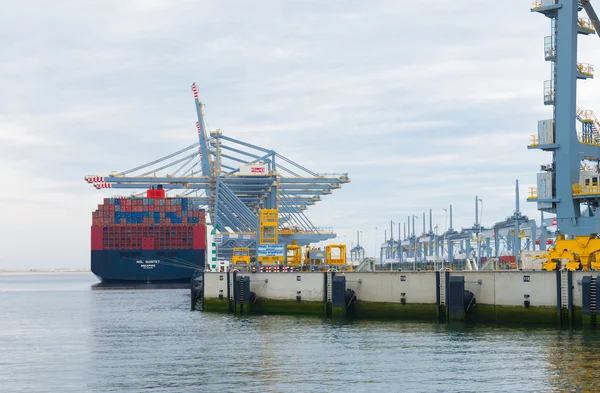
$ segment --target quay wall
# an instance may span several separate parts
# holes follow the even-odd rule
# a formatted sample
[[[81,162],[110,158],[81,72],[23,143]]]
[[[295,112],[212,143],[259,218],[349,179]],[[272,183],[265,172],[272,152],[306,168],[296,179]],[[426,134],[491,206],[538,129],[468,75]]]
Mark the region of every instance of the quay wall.
[[[559,309],[560,277],[556,272],[519,270],[515,271],[449,271],[449,277],[464,276],[464,289],[473,293],[477,303],[465,319],[493,322],[509,322],[556,323],[564,319]],[[334,277],[345,276],[345,290],[352,290],[356,301],[353,310],[354,315],[360,318],[393,318],[438,319],[445,310],[445,301],[440,301],[440,281],[445,272],[436,275],[435,271],[394,271],[390,272],[336,272]],[[278,313],[323,315],[327,313],[327,303],[332,299],[327,284],[327,273],[318,272],[245,273],[238,272],[237,277],[249,277],[249,287],[254,297],[250,306],[251,313],[265,314]],[[228,304],[228,282],[232,282],[232,275],[225,272],[208,273],[204,274],[204,311],[231,311],[232,306]],[[583,298],[581,281],[584,276],[599,275],[594,272],[571,272],[570,319],[580,319]]]

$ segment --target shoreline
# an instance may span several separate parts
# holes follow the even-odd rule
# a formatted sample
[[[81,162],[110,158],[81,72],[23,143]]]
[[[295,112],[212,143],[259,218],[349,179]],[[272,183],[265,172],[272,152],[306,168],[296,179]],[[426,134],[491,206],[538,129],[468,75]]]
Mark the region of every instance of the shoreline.
[[[0,270],[0,275],[23,275],[46,274],[92,274],[91,270],[85,269],[46,269],[48,270],[42,269],[31,269],[29,270]]]

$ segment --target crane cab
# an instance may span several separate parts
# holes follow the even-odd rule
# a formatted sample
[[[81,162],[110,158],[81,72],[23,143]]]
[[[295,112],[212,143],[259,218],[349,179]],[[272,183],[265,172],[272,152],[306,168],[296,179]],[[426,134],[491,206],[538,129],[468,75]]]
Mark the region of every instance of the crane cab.
[[[232,260],[233,265],[249,265],[250,263],[250,255],[249,248],[245,247],[237,247],[233,249],[233,253]]]
[[[596,171],[590,170],[583,170],[585,171],[580,171],[580,174],[579,185],[583,187],[598,186],[600,174]]]

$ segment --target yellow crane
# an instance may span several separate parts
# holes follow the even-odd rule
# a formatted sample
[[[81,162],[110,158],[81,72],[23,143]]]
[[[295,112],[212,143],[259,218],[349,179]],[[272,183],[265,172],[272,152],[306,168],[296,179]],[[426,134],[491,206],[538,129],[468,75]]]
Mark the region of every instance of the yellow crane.
[[[250,263],[250,252],[249,248],[245,247],[234,247],[233,250],[232,261],[233,265],[249,265]]]

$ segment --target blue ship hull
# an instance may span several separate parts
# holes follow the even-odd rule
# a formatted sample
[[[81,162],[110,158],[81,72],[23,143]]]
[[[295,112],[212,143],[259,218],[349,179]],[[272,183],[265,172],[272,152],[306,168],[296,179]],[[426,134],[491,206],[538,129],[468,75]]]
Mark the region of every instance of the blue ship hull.
[[[205,250],[136,250],[126,251],[104,250],[92,250],[91,255],[91,271],[104,283],[142,282],[147,283],[166,283],[189,282],[196,268],[205,268]]]

